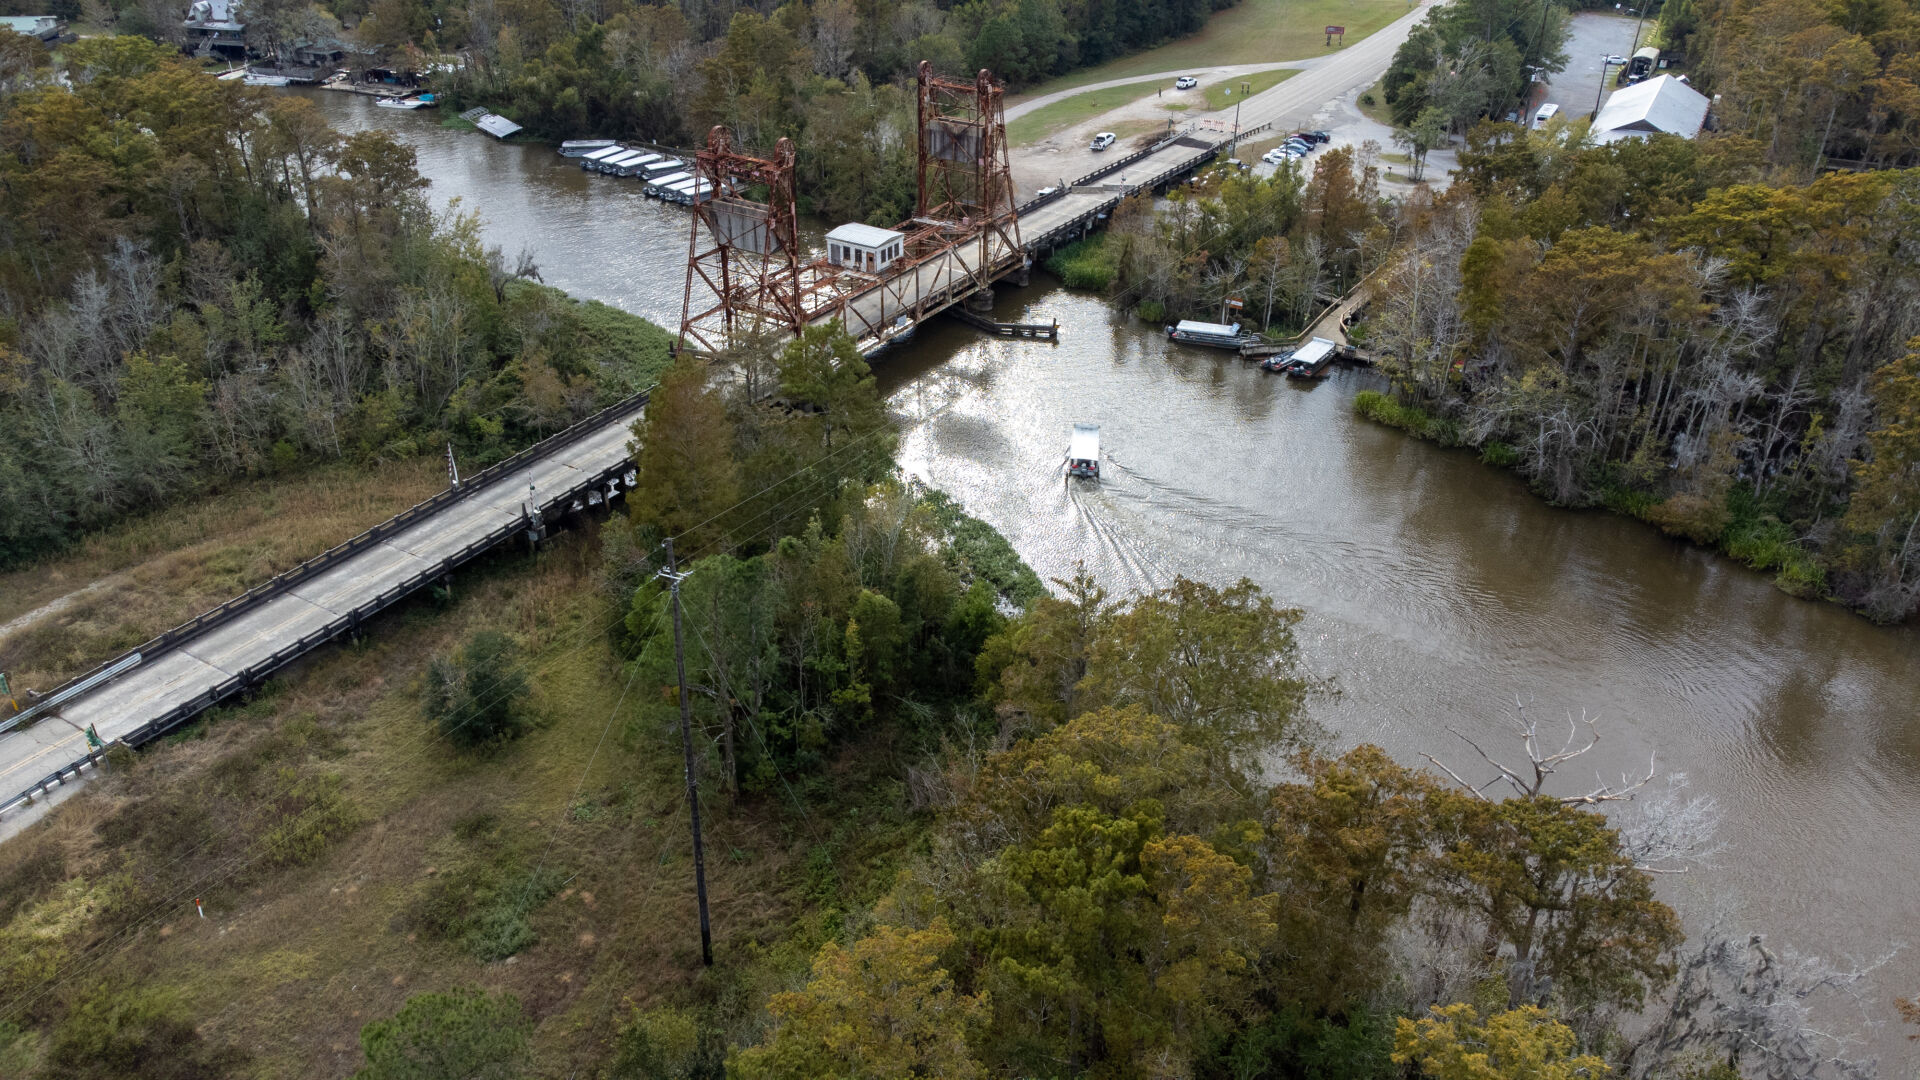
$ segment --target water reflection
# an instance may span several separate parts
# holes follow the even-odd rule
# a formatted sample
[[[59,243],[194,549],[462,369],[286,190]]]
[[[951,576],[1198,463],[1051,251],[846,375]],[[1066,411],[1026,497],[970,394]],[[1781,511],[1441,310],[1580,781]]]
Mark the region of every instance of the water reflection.
[[[1785,597],[1760,576],[1609,514],[1554,510],[1466,453],[1438,449],[1351,417],[1350,399],[1372,376],[1350,369],[1307,389],[1215,352],[1170,348],[1156,329],[1115,314],[1100,302],[1039,283],[1001,293],[1000,319],[1062,322],[1061,344],[983,340],[961,325],[936,320],[877,364],[879,379],[906,425],[902,462],[1004,532],[1043,576],[1066,576],[1082,561],[1115,593],[1155,588],[1180,573],[1221,583],[1246,575],[1307,614],[1300,637],[1308,666],[1338,683],[1315,712],[1340,743],[1378,741],[1405,762],[1430,752],[1464,767],[1474,756],[1448,729],[1506,747],[1516,697],[1548,719],[1587,709],[1605,717],[1605,740],[1568,787],[1644,772],[1651,754],[1723,805],[1726,865],[1661,885],[1691,913],[1729,906],[1749,925],[1807,950],[1866,957],[1913,930],[1920,909],[1912,883],[1920,872],[1920,634],[1876,628],[1838,609]],[[678,322],[687,211],[641,199],[633,182],[587,175],[550,152],[440,128],[433,118],[319,93],[336,124],[393,126],[415,144],[437,200],[455,197],[484,218],[487,242],[533,250],[548,282],[671,325]],[[1059,468],[1067,428],[1076,419],[1101,423],[1108,464],[1101,484],[1063,484]],[[1880,979],[1881,999],[1920,987],[1920,951],[1897,960]],[[1891,1032],[1880,1043],[1887,1057],[1911,1052]]]

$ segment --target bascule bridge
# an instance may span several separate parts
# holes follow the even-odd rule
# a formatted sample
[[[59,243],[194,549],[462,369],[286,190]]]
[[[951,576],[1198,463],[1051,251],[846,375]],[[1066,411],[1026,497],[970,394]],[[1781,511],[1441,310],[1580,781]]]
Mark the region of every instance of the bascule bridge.
[[[794,184],[795,147],[784,137],[765,158],[735,148],[725,127],[714,127],[696,158],[697,174],[707,181],[708,196],[696,202],[692,218],[680,345],[706,355],[720,351],[738,333],[751,331],[783,337],[838,319],[866,352],[914,329],[921,321],[1013,274],[1024,278],[1027,266],[1008,161],[1001,88],[984,69],[970,83],[936,76],[923,60],[917,79],[917,194],[914,215],[890,230],[857,225],[834,229],[824,253],[807,252],[800,241]]]

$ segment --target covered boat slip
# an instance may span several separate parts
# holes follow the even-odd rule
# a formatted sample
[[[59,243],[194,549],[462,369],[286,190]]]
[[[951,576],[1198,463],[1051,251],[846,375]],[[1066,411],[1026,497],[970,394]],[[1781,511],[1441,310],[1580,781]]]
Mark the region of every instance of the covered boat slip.
[[[583,169],[593,169],[601,162],[611,158],[623,156],[631,151],[621,145],[614,144],[578,155]]]
[[[618,149],[618,143],[614,140],[602,139],[564,140],[559,149],[560,155],[568,157],[581,157],[594,152],[609,149]]]
[[[1075,423],[1071,431],[1065,466],[1068,476],[1098,478],[1100,454],[1100,429],[1097,424]]]
[[[1170,341],[1222,348],[1239,349],[1251,336],[1241,332],[1239,324],[1225,324],[1185,320],[1165,329]]]
[[[1323,376],[1338,352],[1336,343],[1325,338],[1315,337],[1295,351],[1284,369],[1287,374],[1294,377],[1315,378]]]
[[[690,182],[695,179],[693,175],[683,171],[679,171],[648,179],[646,190],[648,194],[658,197],[664,192],[675,185],[685,182]]]

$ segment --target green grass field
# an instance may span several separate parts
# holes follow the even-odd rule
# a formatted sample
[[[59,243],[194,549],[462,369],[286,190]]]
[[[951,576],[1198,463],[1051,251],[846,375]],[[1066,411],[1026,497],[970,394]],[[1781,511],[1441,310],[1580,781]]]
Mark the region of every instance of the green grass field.
[[[1338,51],[1325,45],[1324,26],[1345,25],[1348,46],[1411,10],[1406,0],[1241,0],[1238,6],[1215,15],[1201,31],[1166,45],[1066,75],[1033,88],[1026,98],[1119,78],[1164,72],[1300,59]]]
[[[1161,88],[1155,83],[1141,83],[1104,90],[1090,91],[1069,97],[1034,110],[1011,121],[1007,125],[1010,144],[1015,146],[1026,145],[1040,141],[1075,124],[1131,103]]]
[[[1357,101],[1357,107],[1363,114],[1377,122],[1390,126],[1394,123],[1391,109],[1384,100],[1383,80],[1362,92]]]
[[[1207,109],[1215,111],[1230,107],[1237,97],[1242,98],[1260,93],[1295,75],[1297,70],[1281,69],[1222,79],[1202,87],[1205,96]]]

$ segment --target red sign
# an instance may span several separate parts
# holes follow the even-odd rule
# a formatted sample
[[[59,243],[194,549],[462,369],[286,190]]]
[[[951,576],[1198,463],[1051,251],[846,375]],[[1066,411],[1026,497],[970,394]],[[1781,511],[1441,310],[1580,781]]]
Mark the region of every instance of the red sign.
[[[1325,34],[1330,35],[1344,35],[1345,30],[1344,26],[1330,26],[1325,27]]]

